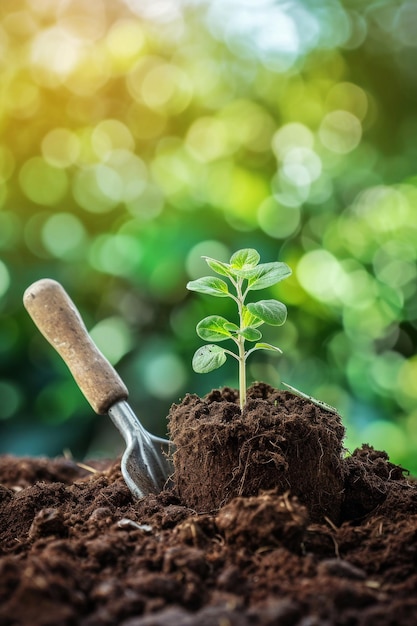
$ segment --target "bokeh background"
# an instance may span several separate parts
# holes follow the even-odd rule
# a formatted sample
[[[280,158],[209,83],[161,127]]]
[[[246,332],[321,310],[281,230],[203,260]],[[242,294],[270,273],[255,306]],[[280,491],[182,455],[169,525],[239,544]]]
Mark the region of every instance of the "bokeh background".
[[[203,395],[216,386],[237,384],[234,361],[209,375],[196,375],[191,368],[192,353],[201,344],[194,327],[204,315],[227,312],[225,301],[187,292],[185,282],[208,273],[201,254],[225,260],[240,247],[257,247],[263,262],[281,260],[292,266],[293,276],[261,296],[278,298],[288,305],[288,320],[284,327],[265,329],[264,339],[283,348],[283,357],[257,352],[249,363],[249,378],[280,386],[282,380],[337,407],[345,420],[348,450],[364,442],[388,451],[391,459],[417,473],[417,70],[417,4],[412,0],[61,0],[1,0],[0,11],[0,452],[53,456],[68,450],[76,457],[117,454],[123,444],[108,418],[95,416],[60,359],[35,328],[22,305],[22,293],[31,282],[46,276],[60,281],[76,303],[95,341],[121,374],[130,389],[130,402],[148,429],[163,436],[169,407],[188,391]]]

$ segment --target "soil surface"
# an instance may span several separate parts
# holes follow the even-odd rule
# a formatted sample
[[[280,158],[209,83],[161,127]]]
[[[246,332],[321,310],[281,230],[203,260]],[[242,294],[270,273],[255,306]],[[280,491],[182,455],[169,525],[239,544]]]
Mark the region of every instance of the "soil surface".
[[[135,501],[123,481],[118,460],[87,463],[87,469],[70,460],[0,457],[0,626],[15,626],[409,626],[417,624],[417,485],[402,468],[391,464],[386,454],[365,445],[346,458],[338,443],[331,456],[336,476],[337,515],[327,516],[327,506],[313,507],[320,498],[320,485],[310,479],[312,498],[289,477],[289,483],[268,483],[272,471],[289,469],[298,459],[300,477],[309,461],[293,450],[308,450],[302,439],[315,440],[309,429],[293,446],[290,434],[296,429],[290,416],[298,412],[302,422],[307,415],[313,424],[323,418],[328,434],[320,434],[322,444],[340,432],[340,418],[301,399],[281,392],[271,404],[282,405],[275,418],[283,423],[280,441],[270,448],[266,437],[258,449],[246,447],[244,466],[250,467],[262,457],[266,466],[266,489],[240,478],[235,485],[241,495],[222,490],[217,503],[210,494],[210,505],[192,506],[184,500],[182,478],[173,489]],[[208,405],[235,403],[232,390],[215,391],[200,402],[190,395],[183,402],[201,410],[204,419],[217,412]],[[253,407],[244,416],[225,408],[222,421],[240,433],[243,421],[254,422]],[[203,456],[200,467],[194,466],[188,480],[203,485],[211,466]],[[273,392],[256,390],[259,402],[267,402]],[[174,437],[176,430],[186,418],[177,415],[171,423]],[[328,476],[328,468],[316,475],[316,482]],[[222,469],[226,482],[234,468]],[[278,455],[267,463],[267,449]],[[194,486],[191,497],[205,491]]]

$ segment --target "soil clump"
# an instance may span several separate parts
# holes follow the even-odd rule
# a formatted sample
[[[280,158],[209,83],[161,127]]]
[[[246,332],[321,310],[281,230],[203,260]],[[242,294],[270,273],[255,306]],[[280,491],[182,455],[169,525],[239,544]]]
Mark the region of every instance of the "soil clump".
[[[241,464],[247,473],[234,476],[235,465],[223,472],[223,482],[230,486],[223,490],[220,481],[217,501],[210,486],[208,502],[201,501],[203,489],[186,492],[183,477],[173,489],[135,501],[121,477],[119,460],[88,463],[90,471],[70,460],[0,457],[0,626],[390,626],[415,626],[417,611],[417,485],[402,468],[391,463],[386,454],[366,445],[345,457],[342,446],[343,429],[339,417],[297,397],[262,386],[249,401],[247,412],[241,416],[235,411],[236,397],[232,390],[215,391],[199,402],[191,395],[185,401],[211,429],[213,418],[223,433],[237,420],[233,436],[239,444],[244,420],[252,424],[256,405],[269,436],[257,432],[258,448],[247,446]],[[189,418],[181,412],[170,423],[181,456],[187,444],[181,427]],[[212,465],[194,463],[188,479],[204,484]],[[315,429],[319,430],[322,443],[332,442],[334,452],[318,463]],[[268,478],[257,484],[252,462],[260,470],[266,464]],[[330,498],[322,499],[321,479],[338,503],[332,510]],[[311,477],[299,488],[296,477],[315,472],[317,486]],[[222,404],[221,418],[213,417],[212,403]],[[302,425],[298,431],[291,419],[298,409]],[[282,427],[281,438],[272,438],[275,423]],[[307,468],[304,456],[310,443],[313,452]],[[268,422],[266,404],[278,410]],[[285,467],[291,473],[287,483],[279,476]],[[269,452],[278,456],[267,463]],[[338,481],[328,480],[332,470]],[[186,461],[176,459],[176,468]]]
[[[175,486],[181,501],[200,512],[213,512],[237,496],[254,496],[262,490],[275,489],[282,493],[288,491],[307,506],[311,520],[321,521],[326,517],[338,524],[344,486],[344,472],[342,459],[344,430],[339,414],[326,411],[314,404],[286,391],[279,391],[263,383],[257,383],[248,388],[245,408],[240,412],[237,392],[229,388],[215,390],[204,398],[188,394],[181,403],[172,407],[169,416],[170,435],[177,449],[173,457]]]

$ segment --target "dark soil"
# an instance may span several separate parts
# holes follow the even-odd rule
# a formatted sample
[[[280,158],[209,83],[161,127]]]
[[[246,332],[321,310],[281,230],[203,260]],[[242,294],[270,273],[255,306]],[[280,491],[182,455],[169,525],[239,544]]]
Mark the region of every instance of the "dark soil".
[[[344,473],[342,460],[344,430],[339,415],[327,411],[288,392],[279,391],[267,385],[259,383],[248,389],[246,407],[240,412],[237,391],[227,388],[214,391],[203,399],[195,395],[187,395],[182,403],[171,408],[169,419],[171,437],[177,448],[174,458],[176,488],[181,501],[200,512],[210,512],[224,505],[234,497],[256,495],[262,490],[276,489],[281,493],[288,491],[308,507],[310,521],[322,521],[326,516],[335,523],[339,522],[344,486]],[[190,476],[203,476],[204,480],[191,481]]]
[[[189,448],[201,457],[188,468],[188,483],[198,483],[188,490],[184,475],[173,489],[135,502],[121,477],[118,461],[95,463],[85,470],[71,460],[0,457],[0,626],[409,626],[417,624],[417,486],[401,468],[390,463],[386,454],[366,445],[344,459],[340,437],[343,433],[339,418],[302,399],[258,385],[251,393],[247,411],[242,416],[236,410],[233,390],[215,391],[202,401],[188,395],[184,404],[200,414],[192,419],[207,423],[199,438],[211,432],[217,462],[207,460],[190,431]],[[175,473],[187,470],[182,450],[188,443],[181,426],[189,420],[179,406],[171,410],[171,428],[178,447]],[[256,432],[257,448],[242,440],[244,423],[253,428],[255,404],[274,406],[274,419],[262,410]],[[204,502],[205,484],[219,470],[224,478],[207,489],[208,500]],[[219,456],[237,460],[239,465],[225,466]],[[322,451],[317,459],[317,441],[321,441]],[[239,459],[238,445],[247,446]],[[294,423],[294,414],[298,414],[299,426]],[[223,417],[211,406],[215,402]],[[275,419],[279,436],[272,427]],[[265,476],[257,483],[258,473]]]

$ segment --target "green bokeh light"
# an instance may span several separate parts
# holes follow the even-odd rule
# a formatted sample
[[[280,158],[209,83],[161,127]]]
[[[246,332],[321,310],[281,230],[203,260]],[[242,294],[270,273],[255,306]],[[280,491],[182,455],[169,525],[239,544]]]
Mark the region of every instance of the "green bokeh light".
[[[233,367],[215,378],[194,376],[189,362],[198,342],[195,321],[213,312],[212,303],[189,296],[185,282],[206,272],[202,254],[227,259],[238,247],[257,247],[265,260],[285,260],[294,271],[286,286],[270,292],[289,306],[288,323],[270,339],[285,351],[279,359],[255,358],[250,366],[250,375],[278,385],[281,379],[342,408],[348,428],[348,442],[361,442],[364,435],[417,472],[415,461],[417,308],[417,120],[415,110],[416,80],[413,29],[417,9],[407,0],[367,3],[366,11],[345,1],[275,3],[234,1],[143,3],[118,0],[107,2],[17,0],[0,6],[0,63],[4,96],[0,109],[0,379],[7,395],[1,429],[12,423],[54,424],[74,421],[84,405],[66,370],[40,338],[33,349],[34,328],[20,304],[22,293],[31,281],[48,275],[61,281],[84,313],[98,343],[130,382],[132,401],[145,414],[163,423],[170,403],[189,390],[203,394],[216,384],[237,384]],[[50,455],[61,452],[52,433],[44,448]],[[80,450],[95,447],[80,442]]]
[[[11,280],[10,279],[10,273],[5,263],[0,260],[0,297],[1,297],[6,293],[9,288]]]
[[[56,213],[47,219],[42,229],[42,240],[47,251],[52,255],[58,258],[65,258],[72,259],[73,253],[80,249],[85,244],[86,232],[82,222],[75,216],[70,213]]]
[[[22,190],[30,201],[40,205],[53,206],[60,202],[64,197],[67,191],[68,185],[68,180],[65,172],[50,165],[40,157],[34,157],[25,162],[20,172],[20,182]]]
[[[133,345],[131,332],[125,321],[119,317],[113,317],[104,319],[97,323],[90,331],[90,335],[97,346],[111,363],[115,364],[128,352],[132,349]]]
[[[21,390],[17,386],[17,385],[5,380],[0,380],[0,395],[1,399],[0,408],[0,420],[6,420],[15,416],[21,405],[23,399]]]

